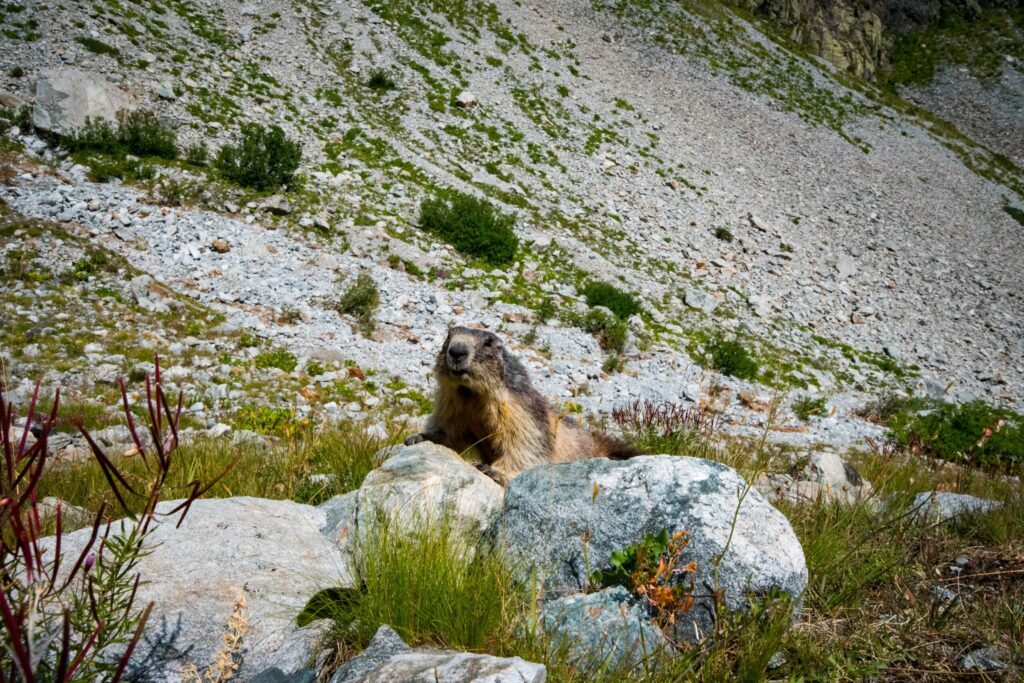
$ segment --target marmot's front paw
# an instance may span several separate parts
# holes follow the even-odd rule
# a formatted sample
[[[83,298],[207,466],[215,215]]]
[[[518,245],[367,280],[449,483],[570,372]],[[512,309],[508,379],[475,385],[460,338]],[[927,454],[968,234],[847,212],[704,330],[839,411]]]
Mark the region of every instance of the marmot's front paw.
[[[504,474],[494,469],[491,465],[481,462],[476,464],[476,468],[482,473],[488,476],[498,484],[503,487],[507,486],[508,481]]]
[[[404,441],[404,445],[409,446],[417,444],[422,442],[426,440],[425,436],[421,433],[413,435],[409,437]]]

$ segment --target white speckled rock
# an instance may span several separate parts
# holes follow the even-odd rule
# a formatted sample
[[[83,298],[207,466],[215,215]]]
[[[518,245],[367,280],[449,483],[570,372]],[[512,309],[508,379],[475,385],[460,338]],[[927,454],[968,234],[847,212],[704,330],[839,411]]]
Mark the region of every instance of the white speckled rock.
[[[180,681],[182,667],[193,663],[202,671],[213,662],[240,592],[248,604],[244,616],[249,626],[243,641],[243,659],[236,680],[246,681],[272,665],[289,675],[308,665],[321,629],[316,625],[303,629],[296,626],[295,618],[310,596],[321,589],[351,582],[336,547],[321,534],[326,515],[321,509],[288,501],[241,498],[197,500],[180,528],[175,528],[177,517],[155,522],[146,546],[153,551],[142,559],[138,568],[143,578],[135,605],[141,607],[153,600],[155,606],[139,649],[129,666],[132,680]],[[90,528],[64,535],[65,552],[72,554],[86,542]],[[171,510],[176,503],[164,502],[157,510]]]
[[[961,515],[990,511],[1001,506],[1000,502],[963,494],[935,491],[937,492],[922,492],[915,496],[912,506],[925,521],[934,523],[946,521]]]
[[[547,671],[543,665],[525,661],[518,657],[502,658],[484,654],[423,649],[411,650],[389,626],[382,626],[364,652],[344,664],[331,679],[331,683],[383,683],[387,682],[418,683],[544,683]]]
[[[376,458],[383,463],[367,475],[356,497],[356,527],[362,531],[369,528],[376,516],[382,513],[399,522],[450,519],[461,529],[471,532],[487,530],[502,507],[504,489],[460,457],[453,450],[428,442],[424,442],[411,446],[394,446],[387,453],[379,453]]]
[[[624,587],[618,586],[594,593],[574,595],[547,602],[541,609],[541,623],[551,648],[555,650],[565,646],[574,664],[585,668],[619,670],[622,665],[637,666],[645,658],[664,649],[668,644],[663,632],[653,624],[645,611]]]
[[[101,118],[114,121],[117,111],[134,107],[133,98],[99,74],[72,68],[45,70],[37,82],[33,123],[38,129],[64,134],[81,127],[88,118]]]
[[[613,551],[628,547],[648,533],[685,530],[692,536],[683,558],[698,562],[694,607],[681,622],[678,635],[692,639],[696,633],[707,633],[712,624],[715,565],[721,555],[717,581],[729,608],[743,609],[748,594],[760,595],[778,589],[798,599],[807,584],[807,569],[802,548],[788,520],[730,468],[719,463],[688,457],[659,455],[637,457],[627,461],[597,459],[533,468],[514,479],[507,489],[504,507],[496,526],[497,537],[514,559],[535,570],[550,596],[578,592],[588,583],[587,571],[604,568]]]

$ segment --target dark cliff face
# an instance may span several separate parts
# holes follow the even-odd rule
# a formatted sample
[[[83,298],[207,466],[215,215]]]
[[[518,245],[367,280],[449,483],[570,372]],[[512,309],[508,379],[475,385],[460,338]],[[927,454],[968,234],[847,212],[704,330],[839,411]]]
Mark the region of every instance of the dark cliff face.
[[[985,9],[1013,9],[1021,7],[1021,0],[734,0],[734,4],[771,21],[792,40],[807,47],[839,68],[870,79],[886,67],[891,46],[889,36],[930,28],[947,17],[959,17],[969,21],[979,18]]]

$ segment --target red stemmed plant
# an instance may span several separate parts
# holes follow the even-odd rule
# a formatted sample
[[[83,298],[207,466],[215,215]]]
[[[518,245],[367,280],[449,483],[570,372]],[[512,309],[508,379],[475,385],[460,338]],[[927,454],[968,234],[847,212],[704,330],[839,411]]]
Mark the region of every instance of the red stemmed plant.
[[[53,516],[53,536],[42,538],[46,522],[36,490],[50,464],[49,441],[59,410],[59,389],[48,415],[37,412],[39,385],[35,387],[22,428],[15,427],[14,406],[0,395],[0,436],[4,460],[0,477],[0,607],[3,623],[3,649],[0,653],[0,681],[120,681],[139,641],[153,604],[137,610],[135,600],[140,581],[137,565],[146,552],[144,542],[155,518],[178,515],[179,526],[193,503],[229,471],[233,463],[206,485],[194,480],[186,485],[184,499],[167,511],[157,512],[157,506],[167,491],[178,445],[183,398],[180,390],[173,412],[162,387],[158,357],[153,378],[146,378],[147,439],[140,438],[123,379],[120,383],[125,417],[138,454],[148,470],[148,485],[131,484],[80,423],[77,427],[99,465],[117,503],[133,522],[119,525],[115,534],[102,504],[93,519],[84,546],[70,554],[62,544],[64,512],[59,505]]]

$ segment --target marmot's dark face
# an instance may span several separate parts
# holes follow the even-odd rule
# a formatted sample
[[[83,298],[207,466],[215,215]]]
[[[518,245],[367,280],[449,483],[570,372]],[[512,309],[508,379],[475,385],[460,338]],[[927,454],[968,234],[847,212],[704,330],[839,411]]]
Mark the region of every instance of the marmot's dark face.
[[[482,391],[502,385],[503,350],[504,346],[502,340],[492,332],[462,327],[453,327],[450,331],[435,364],[435,372],[439,379],[449,380],[474,390]]]

